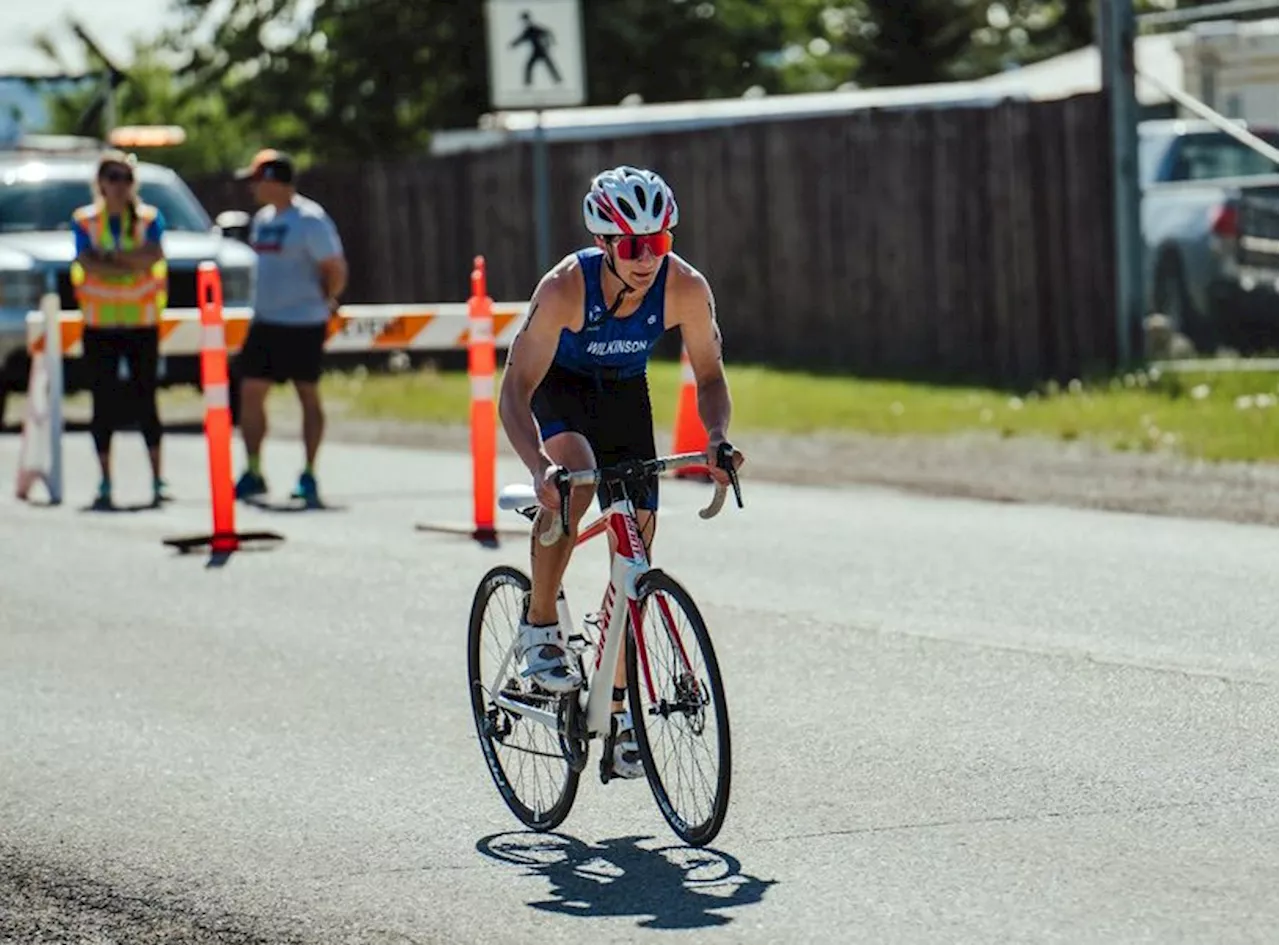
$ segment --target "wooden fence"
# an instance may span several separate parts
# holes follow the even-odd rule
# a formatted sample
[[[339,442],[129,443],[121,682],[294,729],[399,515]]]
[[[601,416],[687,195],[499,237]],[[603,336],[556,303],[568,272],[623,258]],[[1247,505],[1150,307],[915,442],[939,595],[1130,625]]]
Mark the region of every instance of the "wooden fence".
[[[877,112],[595,141],[558,142],[550,147],[553,258],[587,243],[579,209],[584,188],[594,170],[625,162],[654,167],[671,182],[682,206],[675,250],[708,275],[717,297],[728,359],[875,375],[1022,384],[1107,369],[1115,363],[1114,276],[1106,102],[1100,95],[1083,95],[1055,102]],[[299,188],[329,209],[343,236],[353,271],[349,300],[367,302],[449,301],[465,299],[472,257],[484,253],[494,298],[528,298],[536,281],[531,149],[526,144],[484,151],[310,170]],[[246,187],[222,177],[191,182],[209,212],[250,207]]]

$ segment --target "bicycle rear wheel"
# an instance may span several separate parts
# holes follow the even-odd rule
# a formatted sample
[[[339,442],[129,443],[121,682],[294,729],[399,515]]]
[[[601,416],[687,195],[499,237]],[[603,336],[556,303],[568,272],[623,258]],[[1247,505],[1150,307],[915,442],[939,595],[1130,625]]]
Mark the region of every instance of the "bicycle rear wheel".
[[[690,594],[672,576],[656,569],[648,571],[638,583],[637,591],[642,627],[630,627],[626,652],[630,709],[648,782],[666,822],[681,839],[694,847],[708,844],[720,831],[728,808],[731,774],[730,726],[723,685],[715,653],[704,621]]]
[[[478,738],[490,773],[504,802],[522,823],[537,831],[551,830],[564,821],[574,803],[580,775],[568,765],[556,731],[497,704],[493,694],[498,690],[512,700],[556,712],[561,697],[545,692],[521,676],[515,645],[520,620],[531,585],[527,574],[508,565],[491,568],[477,586],[470,615],[468,649],[468,686]]]

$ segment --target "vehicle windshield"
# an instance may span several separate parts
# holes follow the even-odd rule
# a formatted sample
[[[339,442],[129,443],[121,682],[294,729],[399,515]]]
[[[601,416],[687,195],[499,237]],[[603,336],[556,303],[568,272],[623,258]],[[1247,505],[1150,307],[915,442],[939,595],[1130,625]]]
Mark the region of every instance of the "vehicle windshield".
[[[76,208],[92,201],[92,193],[87,182],[59,180],[16,180],[0,182],[0,233],[57,231],[70,229],[72,214]],[[144,181],[139,190],[143,202],[156,206],[164,216],[167,230],[199,232],[207,232],[211,225],[199,204],[184,190],[171,184]]]
[[[1220,132],[1207,132],[1186,135],[1182,137],[1170,171],[1170,180],[1209,180],[1240,176],[1277,174],[1277,164],[1230,135]],[[1253,132],[1273,147],[1277,146],[1277,135],[1275,131]]]

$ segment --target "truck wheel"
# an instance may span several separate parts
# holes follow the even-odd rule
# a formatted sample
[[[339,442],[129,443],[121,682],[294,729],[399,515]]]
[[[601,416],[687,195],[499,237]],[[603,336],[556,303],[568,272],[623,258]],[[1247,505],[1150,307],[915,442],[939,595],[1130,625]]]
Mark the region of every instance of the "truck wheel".
[[[1212,351],[1213,339],[1205,321],[1195,309],[1187,291],[1182,266],[1176,255],[1168,252],[1161,260],[1156,272],[1153,296],[1156,313],[1166,316],[1174,330],[1188,337],[1200,352]]]

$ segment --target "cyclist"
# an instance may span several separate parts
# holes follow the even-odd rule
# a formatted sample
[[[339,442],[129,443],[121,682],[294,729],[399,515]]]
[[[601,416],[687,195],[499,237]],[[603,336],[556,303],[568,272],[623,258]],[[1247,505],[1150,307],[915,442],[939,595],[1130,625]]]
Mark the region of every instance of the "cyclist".
[[[672,231],[680,215],[672,189],[656,172],[624,165],[595,175],[583,200],[583,217],[595,244],[567,256],[540,278],[524,322],[509,349],[498,408],[506,437],[531,472],[541,507],[534,534],[540,533],[561,507],[556,472],[656,457],[646,370],[653,348],[665,330],[679,327],[695,378],[699,415],[708,435],[708,465],[716,482],[729,482],[716,458],[725,440],[732,410],[713,295],[705,277],[672,250]],[[531,542],[532,592],[520,623],[518,644],[527,677],[551,693],[572,693],[583,681],[567,656],[557,619],[557,594],[572,551],[579,523],[592,497],[581,490],[571,498],[568,532],[550,548]],[[620,657],[614,674],[613,713],[615,732],[614,770],[624,778],[644,775],[630,717],[625,707],[625,662]],[[647,549],[651,547],[658,504],[658,481],[652,476],[643,495],[634,496],[638,524]],[[602,510],[609,501],[606,486],[597,492]],[[728,446],[735,468],[743,462],[742,455]]]

